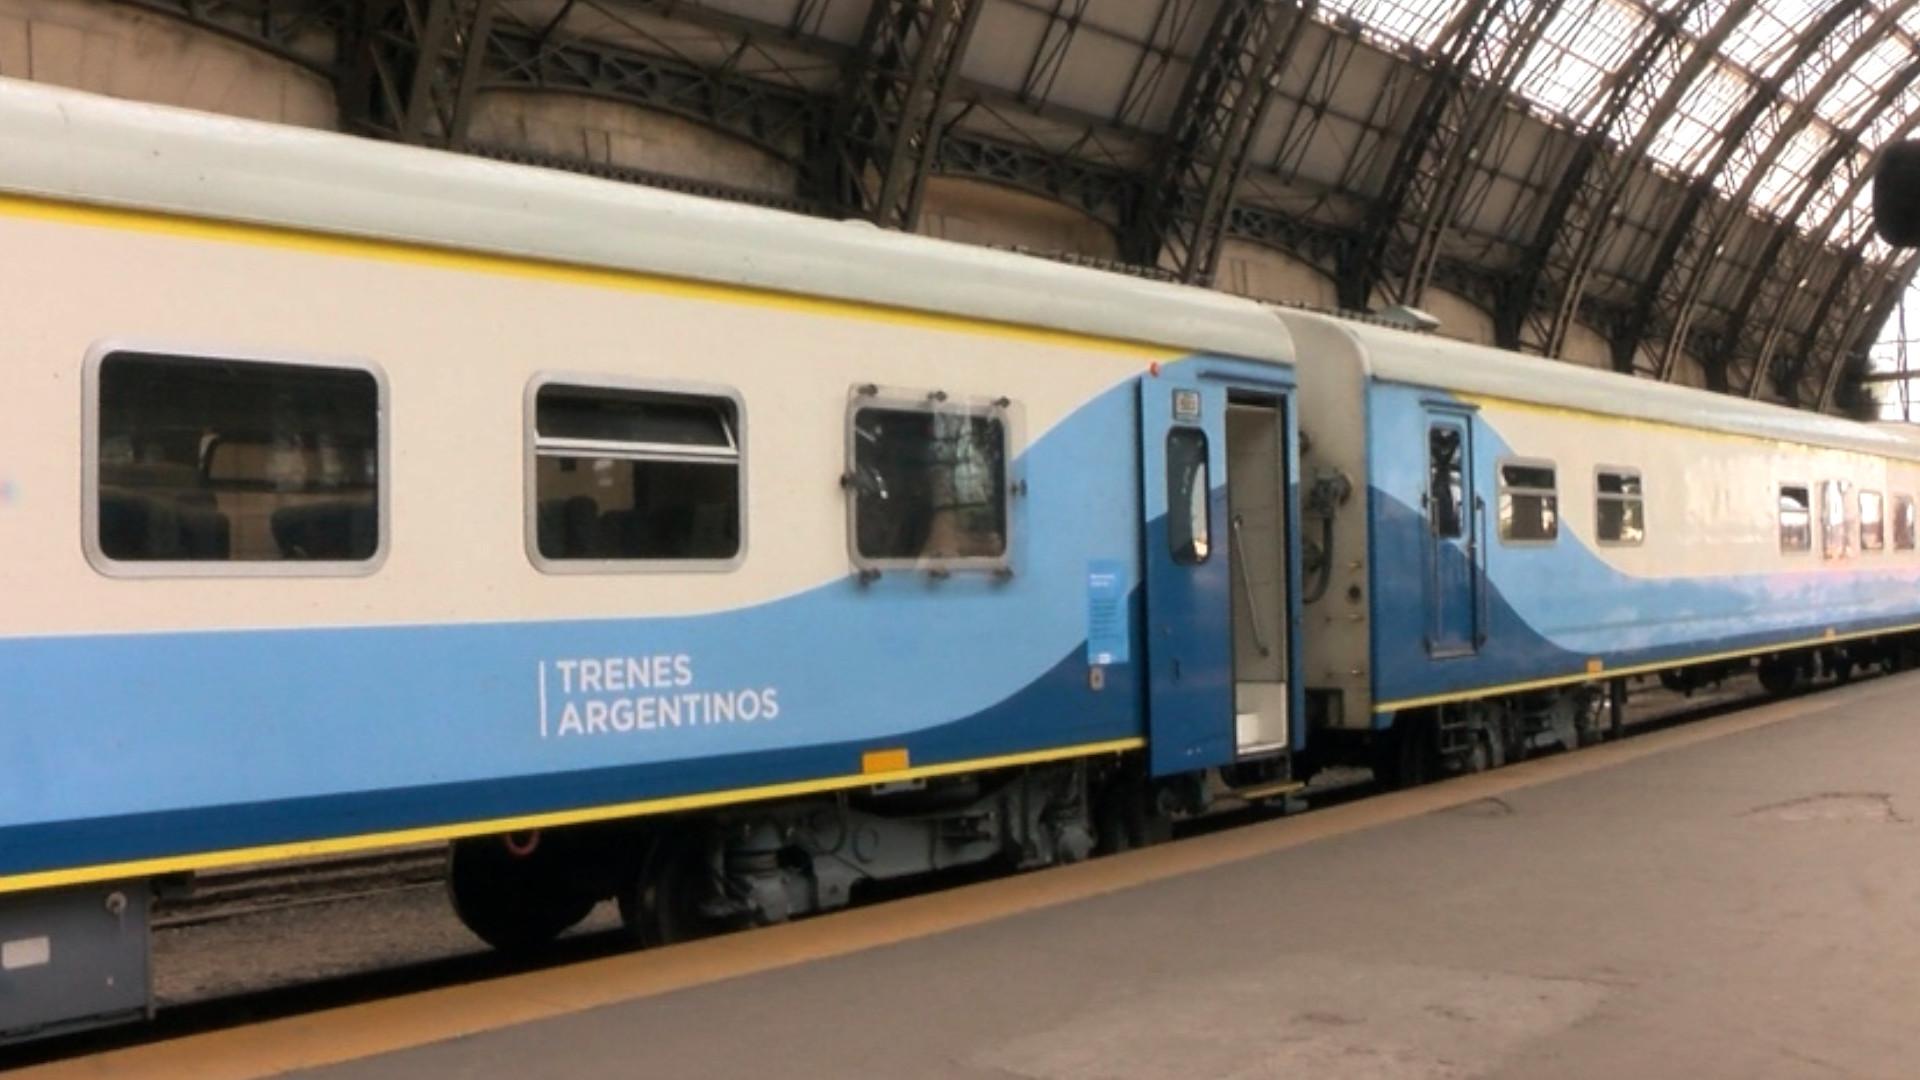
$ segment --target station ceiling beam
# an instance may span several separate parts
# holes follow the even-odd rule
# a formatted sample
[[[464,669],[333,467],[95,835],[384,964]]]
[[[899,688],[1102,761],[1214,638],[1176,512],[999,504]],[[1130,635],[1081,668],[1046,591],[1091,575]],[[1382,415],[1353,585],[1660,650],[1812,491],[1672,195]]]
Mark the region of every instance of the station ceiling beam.
[[[1659,131],[1735,29],[1754,8],[1757,0],[1736,0],[1696,43],[1684,31],[1686,22],[1707,0],[1683,0],[1676,6],[1655,16],[1651,30],[1616,74],[1599,109],[1559,177],[1515,271],[1503,287],[1496,315],[1497,343],[1551,357],[1560,357],[1572,326],[1580,314],[1595,260],[1604,246],[1628,183],[1645,161]],[[1647,83],[1664,79],[1661,96],[1638,117],[1631,115]],[[1633,123],[1630,142],[1620,137],[1628,123]]]
[[[1417,306],[1433,274],[1441,244],[1475,168],[1483,144],[1499,122],[1514,77],[1561,6],[1561,0],[1477,0],[1466,5],[1441,36],[1431,57],[1428,86],[1416,105],[1385,178],[1382,193],[1371,204],[1356,255],[1345,266],[1338,282],[1342,305],[1363,311],[1378,288],[1394,303]]]
[[[844,68],[842,90],[829,136],[814,167],[816,180],[825,198],[883,227],[911,230],[917,222],[927,176],[938,156],[943,129],[942,113],[985,0],[872,0],[859,45]]]
[[[1128,260],[1146,266],[1168,265],[1177,280],[1205,285],[1212,280],[1254,140],[1317,2],[1305,0],[1305,7],[1273,0],[1221,0],[1198,55],[1194,60],[1145,189],[1142,202],[1121,242]]]
[[[335,39],[349,19],[351,0],[124,0],[131,5],[175,18],[194,26],[240,42],[329,78],[335,73],[335,59],[330,48],[324,52],[316,50],[313,43]]]
[[[709,66],[523,27],[496,25],[491,33],[482,81],[490,88],[554,90],[600,97],[678,115],[746,141],[773,157],[799,168],[805,164],[805,147],[823,121],[825,103],[803,90],[740,74],[725,66]]]
[[[1676,221],[1663,250],[1669,254],[1650,265],[1640,295],[1650,300],[1642,337],[1652,338],[1665,326],[1657,369],[1661,379],[1671,379],[1686,348],[1686,337],[1701,308],[1707,284],[1726,249],[1736,224],[1748,217],[1755,193],[1798,136],[1818,118],[1817,104],[1836,86],[1858,60],[1879,46],[1914,0],[1884,6],[1865,30],[1852,39],[1840,56],[1830,60],[1815,82],[1788,108],[1759,108],[1750,124],[1729,133],[1712,172],[1698,179],[1683,221]],[[1702,198],[1702,184],[1709,184],[1752,139],[1761,147],[1746,161],[1743,182],[1729,197]],[[1705,371],[1710,389],[1729,390],[1726,350],[1716,350]],[[1815,44],[1851,16],[1844,2],[1832,9],[1843,14],[1823,33],[1808,33],[1806,40]],[[1777,98],[1777,86],[1764,97]]]
[[[1870,349],[1878,333],[1920,267],[1920,252],[1878,267],[1862,267],[1858,273],[1841,274],[1836,280],[1845,284],[1819,320],[1809,328],[1808,364],[1818,365],[1824,362],[1824,374],[1817,398],[1800,402],[1824,413],[1832,407],[1848,372],[1853,372],[1856,382],[1867,366]]]
[[[457,149],[463,145],[493,18],[495,0],[354,0],[342,32],[336,86],[343,130],[410,143]]]
[[[1861,139],[1879,118],[1920,76],[1920,64],[1912,64],[1888,80],[1852,127],[1835,138],[1823,156],[1809,169],[1797,197],[1782,216],[1731,313],[1720,353],[1710,356],[1710,363],[1730,371],[1740,360],[1747,362],[1744,392],[1750,400],[1760,396],[1788,322],[1800,292],[1811,279],[1822,259],[1832,262],[1836,239],[1873,179],[1870,169],[1861,169],[1848,181],[1818,225],[1806,234],[1795,255],[1788,258],[1787,247],[1812,202],[1843,163],[1853,159],[1861,148]],[[1902,140],[1920,126],[1920,112],[1914,112],[1888,136],[1888,142]]]
[[[1693,178],[1679,208],[1668,218],[1653,256],[1642,264],[1647,268],[1626,322],[1612,329],[1616,369],[1631,370],[1632,357],[1643,342],[1652,337],[1669,267],[1676,259],[1693,260],[1701,253],[1681,250],[1688,242],[1703,239],[1708,229],[1696,228],[1697,218],[1716,201],[1715,181],[1733,159],[1756,124],[1779,103],[1781,81],[1822,54],[1830,35],[1863,7],[1863,0],[1838,0],[1792,42],[1792,46],[1764,77],[1755,81],[1741,105],[1723,125],[1714,155]],[[1678,366],[1669,364],[1676,354],[1664,351],[1654,373],[1661,379],[1671,379]],[[1685,332],[1674,335],[1675,340],[1684,340]]]

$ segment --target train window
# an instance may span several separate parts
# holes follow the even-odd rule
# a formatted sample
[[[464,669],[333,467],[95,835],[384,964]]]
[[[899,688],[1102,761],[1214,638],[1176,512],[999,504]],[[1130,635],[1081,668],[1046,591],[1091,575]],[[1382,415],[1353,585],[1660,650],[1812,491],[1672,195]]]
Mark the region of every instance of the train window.
[[[87,502],[87,548],[96,566],[113,573],[368,573],[381,547],[382,385],[374,372],[364,368],[121,350],[104,354],[89,369],[94,433]]]
[[[537,565],[549,570],[597,570],[615,563],[645,564],[635,568],[705,568],[728,565],[742,550],[742,461],[738,400],[722,392],[687,393],[636,385],[538,382],[533,395],[531,547]]]
[[[1781,551],[1786,552],[1810,551],[1811,547],[1811,505],[1808,486],[1802,485],[1780,485],[1778,499],[1778,510]]]
[[[1210,553],[1210,487],[1208,461],[1208,443],[1205,433],[1198,428],[1176,427],[1169,431],[1167,439],[1167,504],[1168,540],[1173,560],[1183,565],[1194,565],[1206,562]]]
[[[1910,550],[1915,547],[1916,533],[1916,512],[1914,499],[1910,496],[1896,495],[1893,500],[1893,535],[1894,547],[1899,550]]]
[[[1462,469],[1463,465],[1462,428],[1455,424],[1435,424],[1429,428],[1429,481],[1428,498],[1430,527],[1434,535],[1441,538],[1460,538],[1464,530]]]
[[[1639,545],[1644,541],[1645,530],[1642,479],[1638,470],[1603,467],[1596,471],[1596,529],[1599,542],[1608,544]]]
[[[1551,542],[1557,538],[1558,524],[1556,470],[1551,462],[1502,462],[1499,469],[1499,535],[1502,540],[1510,543]]]
[[[1006,402],[961,403],[942,394],[894,397],[857,391],[849,409],[848,466],[842,482],[849,494],[850,531],[853,560],[860,568],[997,569],[1006,567],[1009,544],[1009,427]]]
[[[1847,492],[1849,485],[1844,481],[1821,481],[1821,549],[1823,557],[1829,559],[1843,558],[1850,554],[1852,546],[1849,525]]]
[[[1860,535],[1860,546],[1863,552],[1883,550],[1885,544],[1883,501],[1880,492],[1862,490],[1858,496]]]

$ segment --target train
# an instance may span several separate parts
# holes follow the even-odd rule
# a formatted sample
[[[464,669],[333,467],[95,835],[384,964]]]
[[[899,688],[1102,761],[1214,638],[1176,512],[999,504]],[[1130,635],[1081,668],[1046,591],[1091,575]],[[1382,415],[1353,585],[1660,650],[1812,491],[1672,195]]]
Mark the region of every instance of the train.
[[[612,898],[635,941],[650,945],[842,907],[871,883],[970,865],[1038,867],[1161,840],[1175,821],[1229,801],[1283,798],[1323,768],[1364,764],[1403,785],[1604,737],[1628,676],[1653,675],[1682,690],[1755,668],[1772,688],[1914,661],[1920,444],[1908,432],[1505,353],[1370,319],[1315,312],[998,251],[424,149],[177,111],[0,79],[0,372],[0,1041],[148,1016],[150,898],[207,868],[432,842],[449,844],[451,904],[476,935],[505,950],[536,950]]]

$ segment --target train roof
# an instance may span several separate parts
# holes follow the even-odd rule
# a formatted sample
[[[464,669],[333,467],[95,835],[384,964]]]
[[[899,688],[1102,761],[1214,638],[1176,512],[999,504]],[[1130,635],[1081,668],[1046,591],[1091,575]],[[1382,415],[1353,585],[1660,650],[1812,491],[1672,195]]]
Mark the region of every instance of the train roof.
[[[1127,277],[1005,252],[543,169],[317,131],[143,104],[0,78],[0,192],[268,226],[530,258],[847,301],[1173,348],[1288,363],[1293,355],[1286,329],[1259,304],[1215,291]]]
[[[1371,378],[1462,393],[1741,435],[1858,451],[1920,461],[1920,433],[1651,380],[1565,362],[1547,362],[1538,357],[1310,312],[1282,311],[1282,319],[1298,325],[1306,320],[1335,325],[1353,341]]]

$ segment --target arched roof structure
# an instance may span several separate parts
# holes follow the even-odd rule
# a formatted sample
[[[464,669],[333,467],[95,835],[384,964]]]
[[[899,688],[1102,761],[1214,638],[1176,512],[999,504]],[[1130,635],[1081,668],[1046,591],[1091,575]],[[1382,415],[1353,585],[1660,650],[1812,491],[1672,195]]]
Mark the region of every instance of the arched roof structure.
[[[332,80],[346,130],[909,228],[921,227],[930,185],[958,178],[1014,188],[1072,208],[1111,231],[1113,268],[1220,286],[1223,251],[1246,244],[1324,274],[1340,307],[1363,309],[1435,303],[1484,312],[1491,340],[1542,356],[1570,356],[1575,341],[1605,343],[1583,362],[1821,410],[1862,410],[1865,354],[1917,265],[1872,235],[1866,179],[1877,148],[1920,127],[1920,0],[735,0],[123,0],[250,41]],[[791,180],[747,185],[583,143],[511,137],[473,122],[490,95],[572,95],[667,113],[752,148]]]

